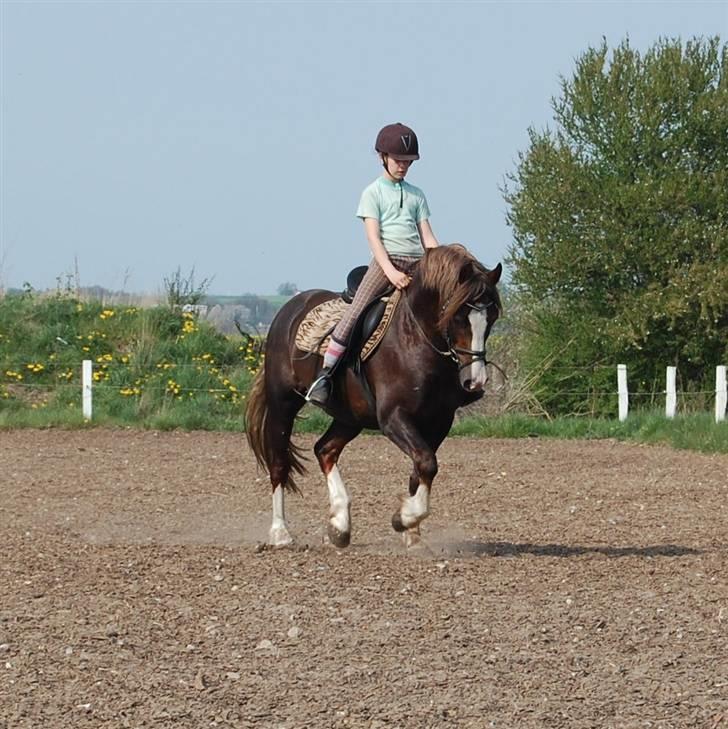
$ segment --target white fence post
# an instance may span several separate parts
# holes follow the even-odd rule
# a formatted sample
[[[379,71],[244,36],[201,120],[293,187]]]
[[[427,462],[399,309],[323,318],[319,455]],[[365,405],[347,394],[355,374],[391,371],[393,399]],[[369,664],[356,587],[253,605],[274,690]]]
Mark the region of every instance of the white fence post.
[[[91,360],[83,360],[82,365],[82,407],[83,417],[89,421],[92,417],[92,400],[93,364]]]
[[[716,367],[716,389],[715,412],[715,419],[716,423],[721,422],[725,419],[726,411],[726,407],[728,400],[728,390],[726,378],[726,365],[721,365]]]
[[[666,402],[665,413],[667,418],[674,418],[676,411],[677,398],[676,389],[676,366],[668,366],[666,373]]]
[[[628,414],[629,402],[627,383],[627,369],[625,364],[618,364],[617,368],[618,390],[619,421],[622,422],[626,420]]]

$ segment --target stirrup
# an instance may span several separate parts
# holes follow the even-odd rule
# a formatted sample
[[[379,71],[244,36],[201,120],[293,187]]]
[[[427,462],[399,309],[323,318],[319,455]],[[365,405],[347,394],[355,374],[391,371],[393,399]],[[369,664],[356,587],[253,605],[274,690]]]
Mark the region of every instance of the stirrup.
[[[305,396],[305,401],[317,404],[325,404],[330,396],[331,390],[331,370],[325,367],[314,380],[308,390]]]

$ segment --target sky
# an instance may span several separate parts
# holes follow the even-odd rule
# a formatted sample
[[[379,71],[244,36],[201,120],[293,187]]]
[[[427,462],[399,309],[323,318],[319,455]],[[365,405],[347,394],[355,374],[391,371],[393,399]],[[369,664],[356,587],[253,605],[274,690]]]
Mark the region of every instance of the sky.
[[[382,170],[372,147],[379,128],[397,121],[413,126],[420,140],[420,157],[406,179],[424,190],[431,210],[431,225],[441,243],[462,242],[489,268],[505,258],[512,240],[502,188],[528,146],[528,129],[553,128],[552,98],[559,96],[561,79],[572,76],[576,58],[605,39],[611,50],[628,37],[632,47],[644,52],[661,38],[728,37],[728,0],[717,2],[355,2],[201,2],[96,0],[83,2],[0,0],[0,287],[54,288],[77,271],[81,285],[135,293],[159,293],[174,271],[208,280],[211,295],[272,294],[286,281],[308,288],[342,289],[347,271],[370,260],[363,224],[354,216],[361,192]]]

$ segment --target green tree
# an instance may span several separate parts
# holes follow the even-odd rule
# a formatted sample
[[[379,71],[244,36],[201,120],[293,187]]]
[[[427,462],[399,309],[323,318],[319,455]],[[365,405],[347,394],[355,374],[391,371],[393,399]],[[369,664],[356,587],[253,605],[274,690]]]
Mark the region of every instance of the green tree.
[[[613,406],[589,392],[613,387],[613,364],[623,360],[630,368],[630,389],[645,392],[662,388],[665,364],[677,365],[682,388],[705,386],[714,368],[728,358],[728,49],[718,39],[660,40],[642,56],[625,40],[609,55],[606,40],[577,59],[573,77],[561,80],[561,97],[553,100],[555,130],[529,131],[530,144],[503,188],[513,237],[508,260],[524,314],[523,358],[526,368],[539,369],[540,402],[551,412],[600,411]],[[609,364],[609,373],[598,379],[599,366]]]

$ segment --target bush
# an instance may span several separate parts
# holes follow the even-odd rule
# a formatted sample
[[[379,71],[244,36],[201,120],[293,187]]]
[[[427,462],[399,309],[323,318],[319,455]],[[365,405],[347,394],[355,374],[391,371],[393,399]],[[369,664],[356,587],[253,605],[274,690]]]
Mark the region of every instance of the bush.
[[[20,296],[8,296],[0,300],[0,405],[6,414],[27,409],[46,409],[58,416],[81,409],[81,361],[88,358],[94,362],[94,418],[108,418],[120,422],[151,421],[161,416],[171,423],[178,417],[210,426],[214,421],[241,422],[247,391],[262,359],[262,343],[255,337],[232,338],[224,336],[192,314],[169,308],[104,307],[100,302],[85,302],[61,295],[42,297],[25,294]]]

